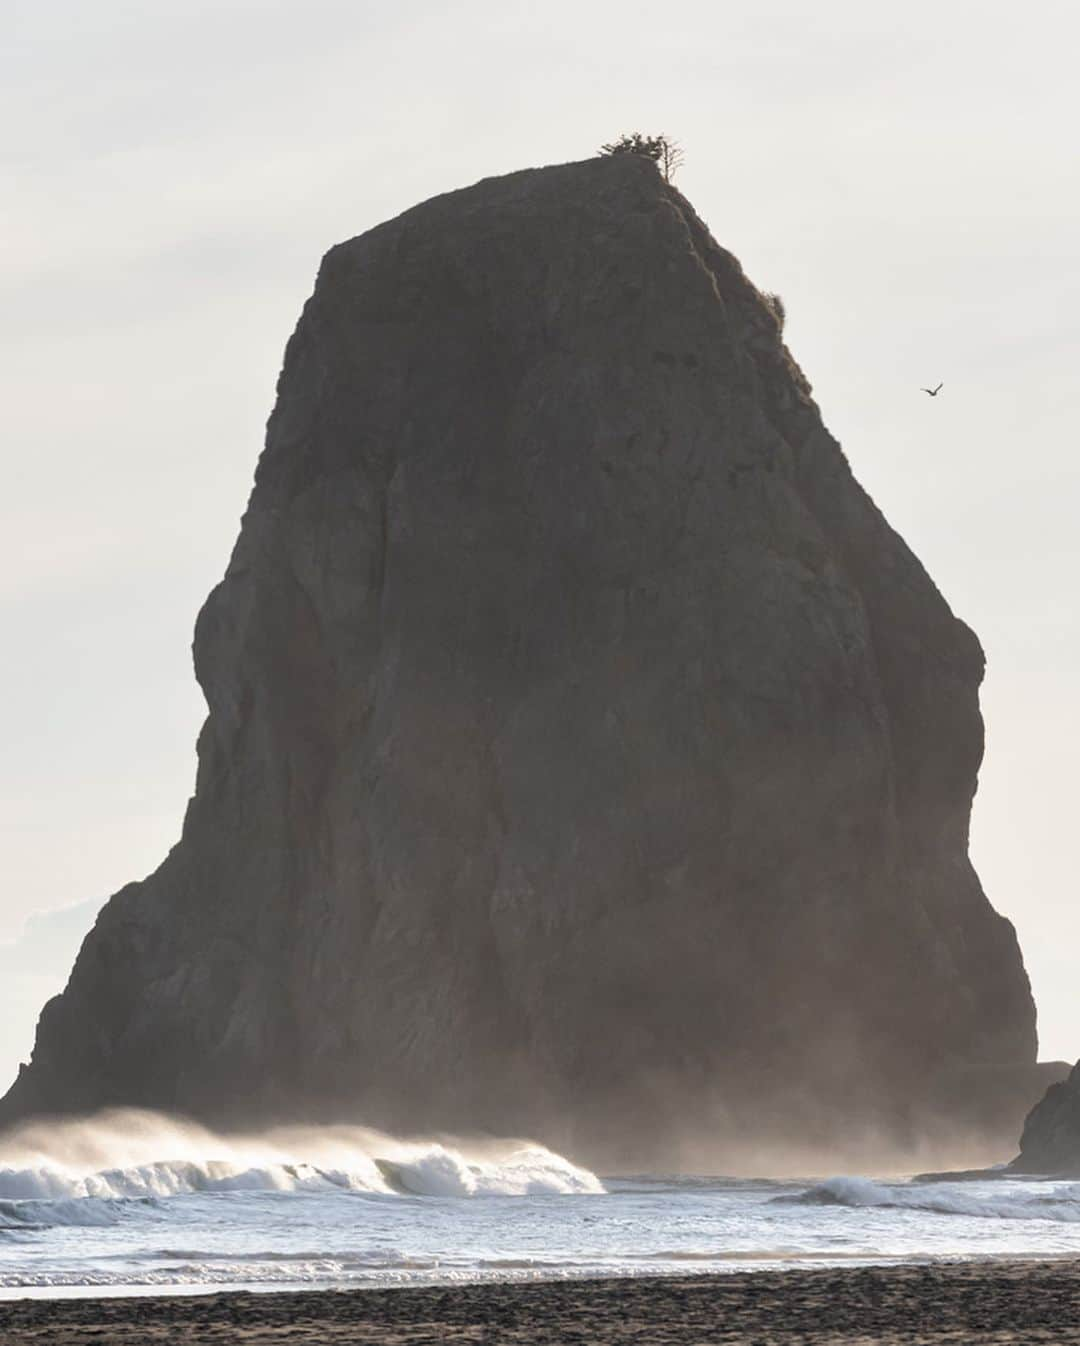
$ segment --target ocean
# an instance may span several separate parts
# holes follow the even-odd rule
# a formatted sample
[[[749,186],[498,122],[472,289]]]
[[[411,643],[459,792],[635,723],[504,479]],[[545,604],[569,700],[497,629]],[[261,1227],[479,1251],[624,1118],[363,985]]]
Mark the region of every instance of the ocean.
[[[399,1141],[358,1127],[296,1128],[244,1139],[216,1137],[200,1128],[145,1114],[124,1113],[88,1122],[27,1129],[0,1142],[0,1298],[408,1285],[468,1281],[671,1274],[939,1259],[1056,1257],[1080,1255],[1080,1183],[1017,1178],[935,1181],[844,1175],[775,1179],[714,1176],[597,1175],[540,1146],[523,1142]]]

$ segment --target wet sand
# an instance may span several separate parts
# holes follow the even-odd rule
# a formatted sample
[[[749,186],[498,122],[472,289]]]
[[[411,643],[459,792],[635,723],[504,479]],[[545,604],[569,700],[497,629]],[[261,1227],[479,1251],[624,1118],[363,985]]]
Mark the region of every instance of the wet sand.
[[[799,1343],[816,1346],[820,1343],[963,1343],[1080,1343],[1080,1262],[1057,1261],[1037,1263],[986,1262],[946,1265],[800,1270],[680,1278],[493,1284],[450,1287],[52,1301],[21,1300],[0,1303],[0,1341],[6,1346],[48,1342],[51,1346],[157,1346],[161,1343],[254,1346],[335,1346],[346,1343],[440,1346],[444,1343],[535,1343],[539,1346],[606,1346],[610,1343],[703,1346],[707,1343]]]

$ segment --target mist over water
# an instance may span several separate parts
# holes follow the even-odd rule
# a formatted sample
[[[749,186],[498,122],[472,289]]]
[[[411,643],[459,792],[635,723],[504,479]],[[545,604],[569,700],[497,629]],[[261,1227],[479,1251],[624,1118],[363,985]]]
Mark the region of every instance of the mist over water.
[[[1011,1179],[924,1182],[849,1175],[814,1179],[643,1175],[600,1176],[539,1144],[517,1139],[396,1138],[359,1126],[281,1128],[254,1135],[218,1135],[189,1121],[124,1110],[86,1119],[29,1125],[0,1137],[0,1295],[140,1294],[230,1288],[271,1289],[715,1272],[757,1267],[963,1257],[1080,1255],[1080,1183]]]
[[[474,1140],[456,1144],[433,1140],[399,1140],[363,1127],[283,1127],[255,1135],[220,1136],[195,1123],[135,1110],[117,1110],[84,1120],[48,1122],[19,1128],[0,1140],[0,1200],[163,1198],[195,1193],[341,1191],[376,1195],[450,1196],[603,1193],[603,1186],[594,1175],[539,1145],[518,1141]]]

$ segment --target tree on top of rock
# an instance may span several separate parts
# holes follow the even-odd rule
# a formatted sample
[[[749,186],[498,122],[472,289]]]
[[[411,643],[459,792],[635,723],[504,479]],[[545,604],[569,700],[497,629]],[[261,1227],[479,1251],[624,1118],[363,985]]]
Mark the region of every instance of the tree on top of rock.
[[[670,182],[683,161],[683,151],[677,142],[663,133],[656,135],[644,135],[638,132],[623,135],[613,142],[601,146],[599,153],[606,156],[630,154],[649,159],[657,164],[666,181]]]

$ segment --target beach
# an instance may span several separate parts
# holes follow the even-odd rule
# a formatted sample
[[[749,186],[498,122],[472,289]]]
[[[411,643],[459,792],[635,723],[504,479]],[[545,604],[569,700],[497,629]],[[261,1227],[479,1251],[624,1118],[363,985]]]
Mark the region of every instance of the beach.
[[[757,1272],[712,1276],[499,1283],[394,1289],[63,1300],[25,1300],[0,1303],[0,1338],[6,1346],[48,1342],[50,1346],[148,1346],[152,1343],[333,1346],[337,1343],[385,1343],[389,1346],[474,1342],[604,1346],[608,1343],[645,1343],[667,1346],[713,1343],[863,1343],[1080,1343],[1080,1261],[1061,1260],[1045,1262],[978,1262]]]

